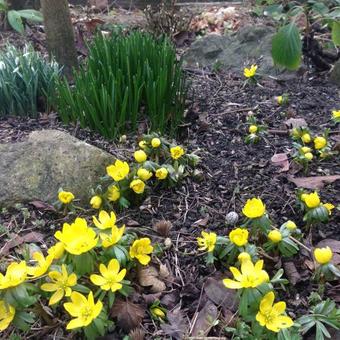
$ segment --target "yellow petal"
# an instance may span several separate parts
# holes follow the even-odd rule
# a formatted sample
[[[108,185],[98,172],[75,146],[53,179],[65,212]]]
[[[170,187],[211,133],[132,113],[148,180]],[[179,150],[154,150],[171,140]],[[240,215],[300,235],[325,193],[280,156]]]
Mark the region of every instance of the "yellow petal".
[[[95,304],[93,312],[93,319],[95,319],[100,313],[103,307],[103,305],[101,301],[100,300]]]
[[[229,268],[232,273],[234,277],[237,281],[241,281],[242,279],[242,275],[239,270],[235,267],[231,267]]]
[[[119,282],[123,280],[126,274],[126,269],[122,269],[117,275],[116,280]]]
[[[113,259],[109,262],[108,267],[108,271],[109,271],[114,274],[118,274],[120,267],[119,263],[117,259]]]
[[[63,298],[64,294],[64,290],[60,288],[60,289],[57,290],[51,297],[49,301],[49,305],[52,305],[57,303]]]
[[[87,300],[85,296],[78,292],[72,292],[71,297],[72,303],[80,307],[85,304],[85,305],[87,304]]]
[[[280,316],[275,319],[275,320],[277,323],[279,328],[281,329],[285,328],[289,328],[289,327],[293,326],[294,322],[293,321],[290,317],[286,316]]]
[[[271,311],[272,310],[272,306],[275,298],[274,292],[270,291],[272,292],[267,293],[262,299],[260,303],[260,309],[261,313],[265,314]]]
[[[114,292],[121,289],[122,288],[122,284],[118,283],[113,283],[110,288],[111,288],[111,291]]]
[[[142,254],[144,255],[137,255],[136,257],[141,264],[143,265],[147,265],[150,261],[151,260],[150,256],[146,255]]]
[[[75,273],[71,273],[67,280],[68,287],[69,286],[73,286],[77,284],[77,277]]]
[[[260,312],[258,312],[256,316],[256,320],[260,323],[261,326],[265,326],[266,323],[266,319],[264,315]]]
[[[76,305],[70,302],[66,302],[68,303],[64,303],[63,305],[65,309],[71,316],[76,317],[79,315],[80,311],[80,310],[79,306]]]
[[[273,306],[273,312],[277,314],[275,315],[279,315],[285,312],[286,307],[286,303],[283,301],[282,301],[275,303]]]
[[[44,291],[49,292],[54,292],[54,291],[58,290],[59,286],[57,284],[51,283],[45,283],[43,284],[42,284],[40,288]]]
[[[224,278],[223,283],[227,288],[234,289],[240,289],[242,288],[242,284],[239,282],[229,279],[225,279]]]
[[[72,320],[67,324],[67,325],[66,329],[68,330],[82,327],[84,326],[84,324],[82,320],[83,319],[77,318]]]
[[[90,277],[91,282],[96,285],[99,286],[101,286],[107,283],[107,280],[103,277],[99,275],[94,274],[93,273]]]

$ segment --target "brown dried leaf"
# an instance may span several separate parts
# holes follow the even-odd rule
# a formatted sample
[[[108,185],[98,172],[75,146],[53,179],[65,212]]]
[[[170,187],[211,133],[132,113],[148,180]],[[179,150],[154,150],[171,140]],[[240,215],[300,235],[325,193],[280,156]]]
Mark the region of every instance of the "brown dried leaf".
[[[325,184],[330,184],[334,182],[335,181],[340,179],[340,175],[333,175],[329,176],[321,176],[305,177],[301,177],[297,178],[292,176],[288,176],[288,180],[292,182],[298,187],[306,188],[307,189],[321,189],[323,188]]]
[[[157,293],[166,290],[166,286],[164,282],[159,279],[159,273],[157,269],[153,266],[147,266],[143,267],[139,267],[137,275],[138,275],[138,280],[141,286],[146,287],[150,287],[150,291],[153,293]]]
[[[205,305],[200,311],[197,318],[193,328],[192,331],[192,336],[207,336],[210,330],[214,325],[214,323],[218,316],[218,311],[216,306],[209,300],[208,300]]]
[[[197,226],[205,227],[208,223],[210,217],[208,214],[203,218],[198,220],[193,223],[196,227]]]
[[[51,211],[56,212],[56,209],[51,205],[45,202],[40,201],[38,200],[34,200],[36,201],[32,201],[28,203],[32,205],[36,208],[40,210]]]
[[[169,311],[167,313],[167,317],[168,323],[166,324],[161,324],[161,327],[165,334],[172,338],[176,340],[180,340],[184,338],[184,336],[188,329],[188,325],[185,316],[184,316],[182,311],[179,306],[174,309],[175,310]]]
[[[290,283],[294,286],[296,285],[296,283],[301,281],[301,277],[295,266],[294,262],[284,262],[283,265],[283,267],[288,278]]]
[[[164,279],[168,278],[168,280],[171,276],[171,275],[170,271],[169,271],[167,266],[164,264],[160,264],[159,273],[160,278]]]
[[[277,153],[279,154],[274,154],[271,159],[272,164],[275,166],[281,167],[282,168],[278,171],[281,172],[285,172],[289,170],[289,163],[288,158],[286,153]]]
[[[162,236],[166,237],[169,235],[169,231],[170,231],[172,227],[172,223],[169,221],[165,220],[161,220],[161,221],[156,222],[153,227],[153,228],[156,232]]]
[[[7,255],[11,249],[20,245],[24,243],[28,243],[43,242],[44,238],[44,235],[40,233],[36,232],[31,232],[23,236],[15,235],[11,240],[6,243],[0,251],[0,255]]]
[[[119,299],[114,304],[111,310],[111,316],[118,319],[117,320],[118,325],[122,328],[127,332],[139,326],[143,318],[144,314],[144,309],[139,305],[133,303],[127,300],[123,300]]]
[[[286,126],[291,129],[296,128],[303,127],[307,127],[308,125],[304,118],[291,118],[287,120],[286,119],[285,124]]]
[[[145,332],[144,330],[140,328],[136,328],[136,329],[131,330],[129,334],[129,339],[134,340],[144,340],[145,336]]]

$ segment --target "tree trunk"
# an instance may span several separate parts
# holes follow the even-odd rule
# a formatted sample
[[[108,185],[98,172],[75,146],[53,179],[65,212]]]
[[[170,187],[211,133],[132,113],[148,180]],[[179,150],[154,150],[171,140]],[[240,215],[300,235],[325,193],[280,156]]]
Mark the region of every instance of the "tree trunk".
[[[41,0],[41,5],[44,18],[44,21],[47,43],[50,56],[54,56],[57,62],[64,67],[64,72],[67,77],[72,78],[72,69],[78,67],[77,54],[75,44],[74,33],[67,0]]]

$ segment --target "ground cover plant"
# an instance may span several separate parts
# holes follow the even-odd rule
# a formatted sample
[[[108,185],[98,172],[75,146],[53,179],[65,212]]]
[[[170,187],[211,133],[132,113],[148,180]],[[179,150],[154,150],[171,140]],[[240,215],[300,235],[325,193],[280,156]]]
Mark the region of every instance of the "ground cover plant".
[[[89,56],[86,66],[78,73],[74,73],[74,85],[70,86],[66,80],[59,85],[57,106],[61,117],[64,122],[78,121],[82,127],[89,127],[94,130],[109,138],[115,138],[119,134],[130,130],[135,131],[141,118],[146,118],[150,127],[154,131],[173,133],[183,118],[186,89],[184,77],[180,63],[176,61],[176,54],[174,48],[167,39],[157,40],[150,35],[138,32],[126,36],[114,33],[111,37],[97,36],[89,49]],[[87,93],[85,99],[83,93]]]

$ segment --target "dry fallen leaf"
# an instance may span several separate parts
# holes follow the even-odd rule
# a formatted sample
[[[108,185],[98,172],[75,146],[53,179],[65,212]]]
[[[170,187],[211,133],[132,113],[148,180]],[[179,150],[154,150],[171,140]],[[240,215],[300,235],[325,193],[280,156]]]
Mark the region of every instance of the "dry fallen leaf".
[[[166,286],[164,282],[159,279],[160,275],[159,276],[159,271],[153,266],[146,266],[144,267],[139,267],[137,275],[138,275],[138,280],[140,285],[144,287],[150,287],[150,291],[153,293],[157,293],[166,290]]]
[[[156,222],[153,227],[154,230],[160,235],[165,237],[169,235],[169,231],[170,231],[172,227],[172,223],[169,221],[165,220],[161,220],[161,221]]]
[[[306,127],[308,126],[306,120],[302,118],[291,118],[287,120],[286,119],[285,124],[286,126],[291,129],[296,128],[302,127]]]
[[[288,180],[292,182],[298,187],[309,189],[321,189],[323,188],[325,184],[330,184],[334,182],[335,181],[340,179],[340,175],[332,175],[330,176],[323,176],[303,177],[299,177],[288,176]]]
[[[166,335],[176,340],[180,340],[184,338],[184,336],[188,329],[188,325],[185,317],[179,305],[178,307],[177,307],[171,311],[167,311],[167,317],[168,323],[164,324],[161,324],[161,327],[165,334]]]
[[[209,219],[209,215],[207,214],[205,217],[194,222],[193,225],[198,226],[205,227],[208,223]]]
[[[290,283],[294,286],[299,282],[301,281],[301,277],[295,266],[294,262],[284,262],[283,265],[284,270],[286,275],[289,280]]]
[[[139,326],[142,321],[144,314],[144,309],[139,305],[133,303],[127,300],[116,300],[111,310],[111,316],[118,319],[117,320],[118,325],[122,328],[127,332]]]
[[[272,164],[281,168],[279,171],[280,172],[285,172],[289,170],[289,163],[288,158],[286,153],[277,153],[279,154],[274,154],[271,159]]]
[[[143,340],[145,337],[145,331],[143,329],[139,328],[134,328],[136,329],[131,330],[129,334],[129,339],[134,340]]]
[[[199,336],[203,337],[207,336],[210,330],[214,325],[215,320],[218,318],[218,312],[217,308],[214,303],[212,303],[209,299],[204,306],[199,312],[191,334],[193,336]]]

